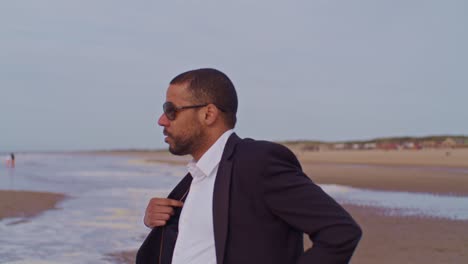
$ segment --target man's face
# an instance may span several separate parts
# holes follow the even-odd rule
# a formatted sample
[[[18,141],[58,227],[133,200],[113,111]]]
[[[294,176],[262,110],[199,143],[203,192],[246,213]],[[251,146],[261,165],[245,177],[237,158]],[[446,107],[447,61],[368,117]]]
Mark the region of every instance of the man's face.
[[[169,120],[167,116],[163,113],[158,120],[158,124],[164,128],[163,132],[165,136],[165,142],[169,144],[169,151],[175,155],[185,155],[194,153],[203,142],[204,134],[202,125],[199,119],[198,112],[199,108],[192,109],[185,109],[177,112],[174,120]],[[191,97],[186,84],[179,84],[177,85],[170,85],[166,94],[166,102],[171,102],[177,107],[195,105]]]

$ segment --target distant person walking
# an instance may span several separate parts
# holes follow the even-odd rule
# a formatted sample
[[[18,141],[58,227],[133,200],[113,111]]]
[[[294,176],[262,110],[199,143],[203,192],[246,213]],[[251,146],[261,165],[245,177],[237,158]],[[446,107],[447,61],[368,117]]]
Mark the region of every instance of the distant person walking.
[[[14,153],[10,153],[11,165],[12,168],[16,167],[15,166],[15,157]]]
[[[14,168],[15,166],[15,157],[14,153],[10,153],[10,157],[8,159],[7,157],[6,163],[6,167],[9,167]]]

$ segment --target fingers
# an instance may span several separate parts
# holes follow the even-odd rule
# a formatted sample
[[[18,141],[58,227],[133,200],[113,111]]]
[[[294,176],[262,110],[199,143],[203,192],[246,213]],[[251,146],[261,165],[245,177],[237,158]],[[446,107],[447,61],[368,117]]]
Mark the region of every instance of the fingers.
[[[149,202],[145,212],[144,223],[146,226],[152,228],[166,225],[167,222],[174,213],[173,207],[182,207],[183,203],[180,201],[171,199],[163,198],[152,198]]]
[[[174,210],[173,207],[169,206],[152,205],[147,207],[146,213],[148,213],[151,215],[156,215],[163,214],[172,215],[174,214]]]
[[[151,215],[147,214],[146,214],[144,219],[144,223],[147,227],[152,228],[166,225],[167,222],[170,218],[170,216],[166,214]]]
[[[152,198],[149,203],[149,204],[165,206],[182,207],[184,203],[178,200],[171,199],[165,198]]]

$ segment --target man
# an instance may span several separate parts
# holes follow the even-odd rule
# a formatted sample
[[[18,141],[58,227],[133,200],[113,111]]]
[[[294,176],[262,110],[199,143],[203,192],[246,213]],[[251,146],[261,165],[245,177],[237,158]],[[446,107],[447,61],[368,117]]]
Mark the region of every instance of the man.
[[[14,153],[10,153],[11,167],[14,168],[15,166],[15,157]]]
[[[348,263],[361,236],[360,228],[346,211],[316,185],[302,172],[300,164],[292,152],[285,147],[271,142],[239,138],[232,130],[236,124],[237,96],[233,84],[225,74],[215,69],[199,69],[180,74],[170,82],[163,108],[164,112],[157,123],[164,128],[165,141],[169,146],[169,151],[175,155],[190,155],[194,158],[188,165],[189,172],[166,198],[152,198],[147,207],[144,222],[152,230],[138,251],[136,263],[183,264],[269,264],[314,263],[327,264]],[[313,243],[313,247],[304,252],[303,245],[303,233],[307,233]]]

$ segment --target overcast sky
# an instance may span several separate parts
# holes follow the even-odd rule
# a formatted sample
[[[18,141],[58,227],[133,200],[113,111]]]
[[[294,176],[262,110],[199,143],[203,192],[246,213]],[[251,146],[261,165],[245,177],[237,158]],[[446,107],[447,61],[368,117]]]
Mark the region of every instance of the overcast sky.
[[[239,105],[237,133],[242,137],[275,140],[326,140],[367,139],[384,136],[418,136],[440,134],[468,134],[468,2],[447,0],[337,1],[223,1],[154,1],[84,0],[76,1],[17,0],[0,2],[0,151],[147,148],[165,148],[161,129],[157,124],[168,83],[177,74],[194,68],[211,67],[220,69],[232,79],[238,91]]]

